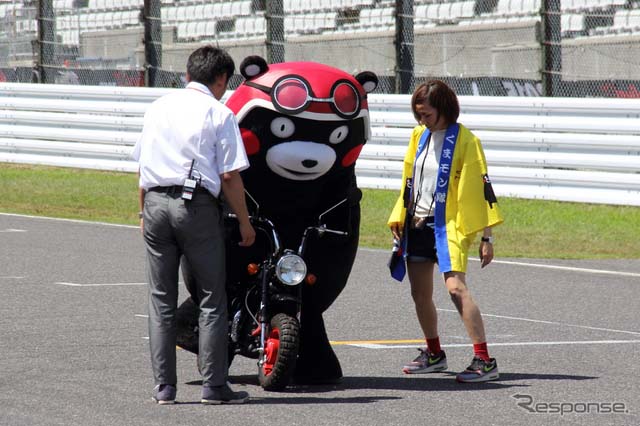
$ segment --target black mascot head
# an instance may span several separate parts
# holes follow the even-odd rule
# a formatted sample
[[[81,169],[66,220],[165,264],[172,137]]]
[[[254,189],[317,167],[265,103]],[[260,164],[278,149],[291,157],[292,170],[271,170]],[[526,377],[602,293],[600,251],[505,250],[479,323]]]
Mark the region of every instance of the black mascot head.
[[[353,76],[341,70],[322,64],[311,62],[289,62],[267,65],[263,58],[251,55],[242,62],[240,71],[246,80],[225,103],[236,115],[251,166],[242,176],[249,193],[258,198],[261,205],[277,215],[278,205],[283,209],[300,208],[312,211],[321,208],[322,200],[317,197],[331,185],[331,199],[343,197],[354,175],[355,163],[370,133],[367,94],[376,88],[378,80],[374,73],[364,72]]]

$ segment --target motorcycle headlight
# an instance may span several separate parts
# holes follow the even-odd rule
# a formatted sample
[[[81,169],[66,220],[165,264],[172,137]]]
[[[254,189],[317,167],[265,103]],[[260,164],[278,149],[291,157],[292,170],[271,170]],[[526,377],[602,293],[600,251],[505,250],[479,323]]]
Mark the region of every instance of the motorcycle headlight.
[[[306,275],[307,269],[305,262],[300,256],[293,254],[287,254],[280,258],[276,266],[276,276],[283,284],[293,286],[302,282]]]

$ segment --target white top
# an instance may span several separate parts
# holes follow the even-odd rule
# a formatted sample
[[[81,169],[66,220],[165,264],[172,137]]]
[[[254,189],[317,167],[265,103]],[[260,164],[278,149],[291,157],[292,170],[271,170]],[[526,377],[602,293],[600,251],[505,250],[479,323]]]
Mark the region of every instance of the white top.
[[[139,187],[145,189],[160,186],[182,185],[188,176],[192,161],[195,160],[193,176],[200,179],[200,184],[217,197],[221,188],[221,173],[244,170],[249,164],[236,119],[231,110],[216,99],[205,85],[191,81],[185,89],[164,96],[153,102],[145,113],[143,130],[132,152],[132,157],[139,162],[140,174]]]
[[[434,207],[433,199],[435,191],[440,156],[441,154],[446,130],[432,132],[427,146],[420,154],[417,158],[415,164],[415,174],[413,182],[413,202],[415,206],[415,216],[420,217],[434,216]]]

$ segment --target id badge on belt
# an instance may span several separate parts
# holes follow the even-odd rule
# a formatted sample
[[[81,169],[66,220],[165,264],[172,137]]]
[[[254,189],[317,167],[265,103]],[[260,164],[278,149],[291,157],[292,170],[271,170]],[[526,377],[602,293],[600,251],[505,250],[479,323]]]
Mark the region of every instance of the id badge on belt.
[[[192,200],[194,191],[195,191],[197,183],[196,180],[192,179],[186,179],[183,186],[183,189],[181,198],[185,200]]]

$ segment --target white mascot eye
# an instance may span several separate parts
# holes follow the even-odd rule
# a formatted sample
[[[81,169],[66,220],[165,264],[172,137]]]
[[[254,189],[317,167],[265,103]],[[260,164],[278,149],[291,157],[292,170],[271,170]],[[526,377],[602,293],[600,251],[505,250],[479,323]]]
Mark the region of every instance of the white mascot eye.
[[[333,144],[337,144],[345,140],[345,139],[348,135],[349,131],[349,129],[347,125],[343,125],[333,130],[329,137],[329,142]]]
[[[289,119],[285,117],[279,117],[274,119],[271,123],[270,128],[272,133],[276,136],[280,138],[288,138],[293,134],[295,130],[295,126],[293,122]]]

